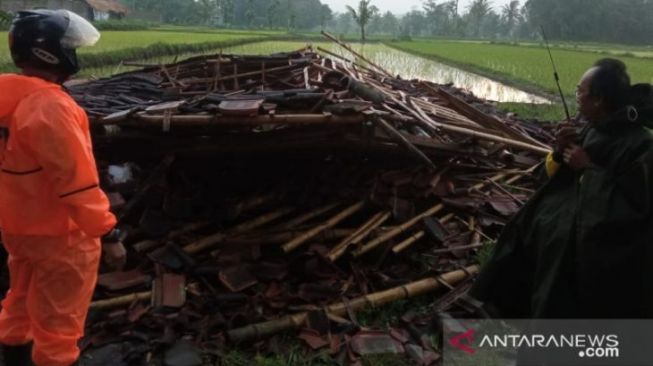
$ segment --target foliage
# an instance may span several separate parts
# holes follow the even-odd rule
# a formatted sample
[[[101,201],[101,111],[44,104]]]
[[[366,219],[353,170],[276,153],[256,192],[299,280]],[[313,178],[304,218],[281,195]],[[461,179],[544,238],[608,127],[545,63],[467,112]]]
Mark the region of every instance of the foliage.
[[[528,0],[525,6],[526,15],[531,27],[536,29],[539,25],[543,25],[551,39],[558,39],[582,41],[594,41],[628,43],[650,43],[653,38],[653,0],[631,0],[625,1],[603,0]]]
[[[11,24],[13,17],[10,13],[3,11],[0,10],[0,28],[8,29]]]
[[[498,107],[500,111],[514,113],[523,119],[533,119],[539,121],[550,121],[552,122],[564,120],[564,112],[562,104],[541,104],[519,103],[499,103]],[[571,109],[569,113],[575,114],[575,110]],[[573,104],[569,107],[575,107]],[[567,101],[571,103],[571,100]]]
[[[485,265],[489,260],[496,246],[496,241],[492,241],[490,242],[485,242],[483,246],[481,247],[476,255],[475,260],[475,262],[479,264],[481,267]]]
[[[111,20],[97,21],[92,24],[100,31],[129,31],[148,30],[146,29],[157,27],[159,23],[149,21],[135,20],[121,20]]]
[[[352,17],[360,28],[361,32],[361,39],[364,43],[366,39],[365,31],[367,26],[372,19],[377,15],[379,11],[377,7],[371,4],[371,0],[360,0],[357,9],[352,8],[351,6],[347,5],[347,8]]]
[[[290,30],[310,30],[325,26],[331,19],[333,14],[330,8],[319,0],[125,0],[126,5],[130,6],[133,18],[148,19],[170,24],[193,25],[200,25],[216,27],[285,29]]]
[[[493,0],[470,0],[463,9],[459,0],[423,0],[423,9],[414,9],[401,16],[394,15],[399,25],[398,34],[407,37],[428,37],[506,40],[541,40],[540,26],[543,25],[551,39],[557,40],[591,42],[641,44],[651,44],[653,37],[653,0],[512,0],[498,7]],[[342,14],[337,14],[330,26],[334,33],[349,33],[351,24],[343,21]],[[380,18],[378,14],[370,20],[368,35],[388,34],[387,28],[378,25]]]

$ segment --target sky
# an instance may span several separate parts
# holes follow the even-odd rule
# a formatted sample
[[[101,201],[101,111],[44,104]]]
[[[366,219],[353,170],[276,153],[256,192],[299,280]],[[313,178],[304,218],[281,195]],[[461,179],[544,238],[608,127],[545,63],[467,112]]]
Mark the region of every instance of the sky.
[[[403,14],[412,10],[413,8],[422,9],[423,0],[373,0],[372,3],[378,7],[383,12],[389,10],[397,14]],[[322,0],[322,2],[328,4],[334,11],[339,12],[345,11],[345,6],[349,5],[355,8],[359,0]],[[490,0],[496,11],[503,5],[508,3],[511,0]],[[459,11],[462,12],[472,0],[460,0]]]

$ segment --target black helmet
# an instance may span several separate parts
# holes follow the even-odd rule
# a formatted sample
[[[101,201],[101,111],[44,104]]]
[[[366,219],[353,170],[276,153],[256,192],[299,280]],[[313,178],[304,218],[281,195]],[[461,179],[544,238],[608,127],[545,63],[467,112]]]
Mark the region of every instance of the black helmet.
[[[76,53],[76,48],[94,44],[99,38],[99,33],[91,24],[76,14],[66,10],[31,10],[18,12],[9,31],[9,41],[12,58],[17,67],[22,68],[30,67],[31,68],[51,71],[64,77],[71,76],[79,71],[79,65]]]

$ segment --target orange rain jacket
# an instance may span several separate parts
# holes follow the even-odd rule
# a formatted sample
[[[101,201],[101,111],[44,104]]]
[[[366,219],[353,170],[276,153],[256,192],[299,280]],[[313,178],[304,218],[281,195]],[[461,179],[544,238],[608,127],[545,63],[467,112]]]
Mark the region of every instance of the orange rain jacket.
[[[41,79],[19,75],[0,75],[0,127],[8,131],[8,138],[0,142],[0,229],[7,234],[20,235],[42,235],[51,236],[66,235],[79,229],[89,237],[96,238],[105,234],[114,227],[116,220],[109,210],[109,201],[99,187],[99,180],[91,143],[88,118],[85,113],[60,86]]]

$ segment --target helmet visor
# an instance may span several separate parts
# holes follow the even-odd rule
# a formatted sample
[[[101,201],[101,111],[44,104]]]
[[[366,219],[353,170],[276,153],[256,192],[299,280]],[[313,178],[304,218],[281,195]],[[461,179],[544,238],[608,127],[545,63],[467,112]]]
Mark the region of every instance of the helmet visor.
[[[62,47],[70,49],[76,49],[82,47],[94,46],[100,38],[100,34],[96,28],[92,24],[82,17],[68,10],[59,10],[65,17],[69,19],[69,24],[61,40]]]

